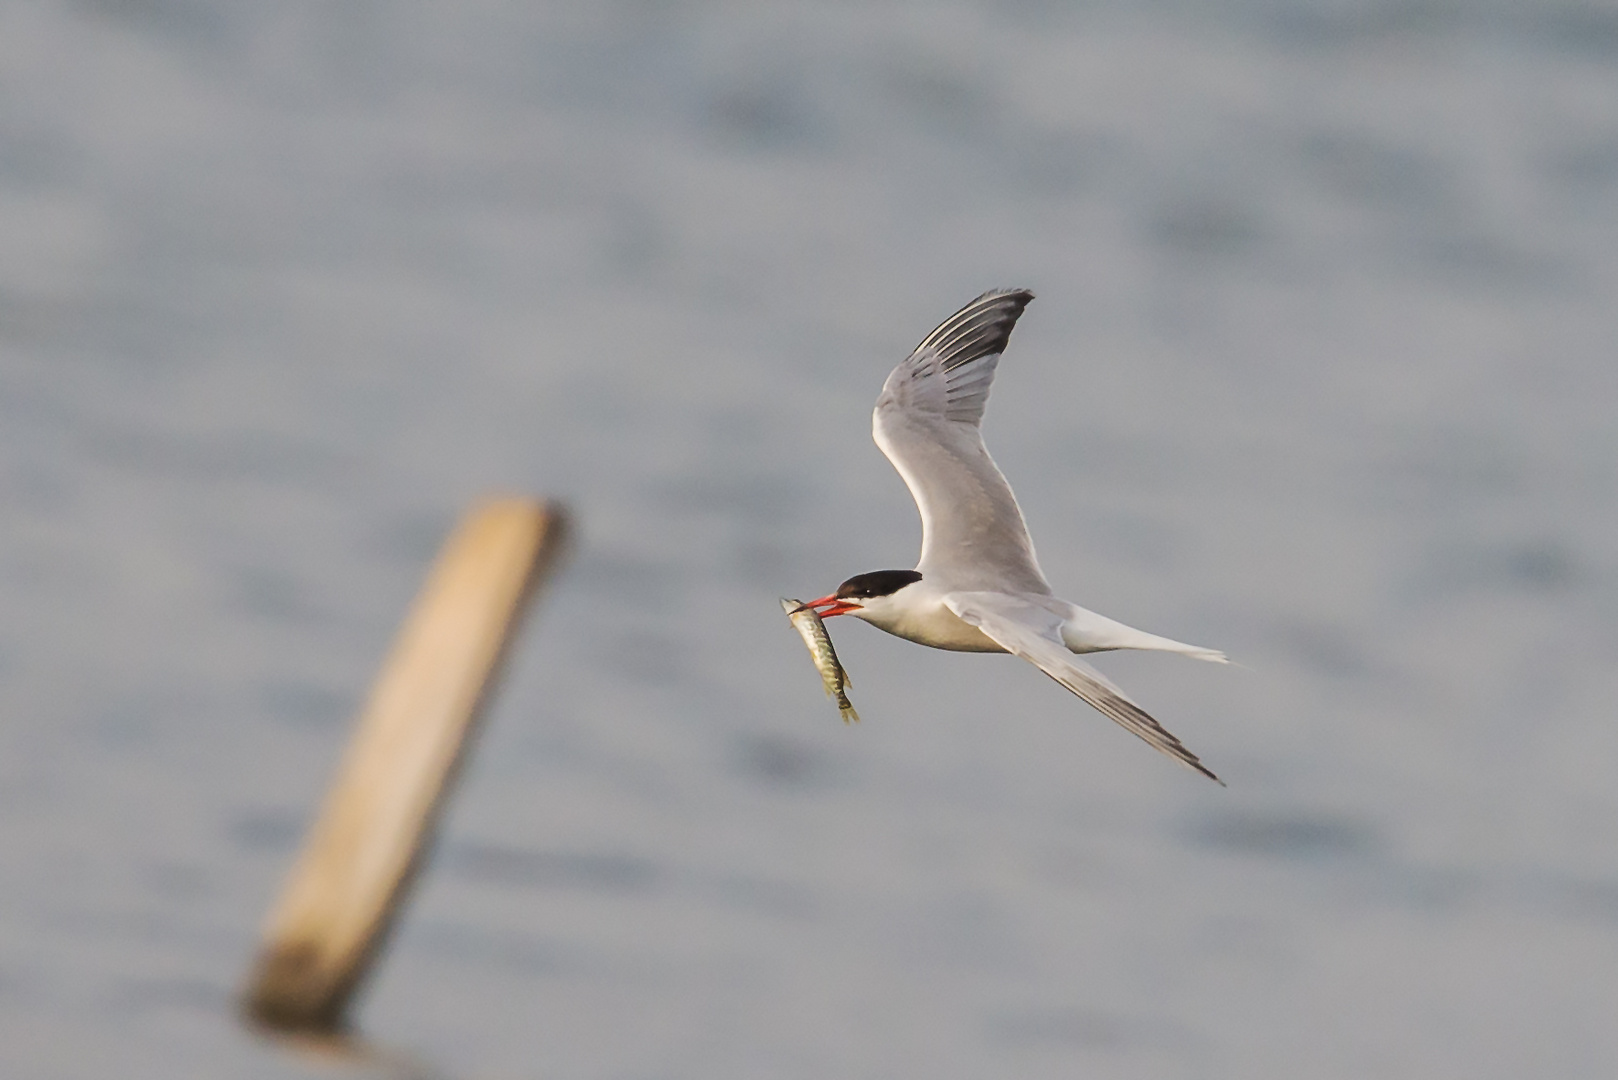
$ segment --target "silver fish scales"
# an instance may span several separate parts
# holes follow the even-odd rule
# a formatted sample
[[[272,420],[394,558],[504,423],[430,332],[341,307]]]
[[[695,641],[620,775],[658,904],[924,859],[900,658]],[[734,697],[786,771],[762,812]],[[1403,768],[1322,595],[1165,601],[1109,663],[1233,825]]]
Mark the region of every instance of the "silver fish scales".
[[[858,722],[860,718],[846,695],[846,687],[851,681],[836,654],[829,635],[819,614],[812,609],[804,608],[800,600],[781,598],[782,607],[803,639],[821,676],[827,696],[835,700],[845,723]]]

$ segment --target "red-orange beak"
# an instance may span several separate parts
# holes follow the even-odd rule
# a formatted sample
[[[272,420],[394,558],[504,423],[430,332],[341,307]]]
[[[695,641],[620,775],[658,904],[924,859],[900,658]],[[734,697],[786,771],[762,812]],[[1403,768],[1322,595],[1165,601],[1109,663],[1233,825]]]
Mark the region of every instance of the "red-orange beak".
[[[806,602],[799,606],[793,613],[805,610],[815,610],[820,617],[824,619],[858,610],[862,606],[856,603],[850,603],[833,595],[829,595],[824,597]]]

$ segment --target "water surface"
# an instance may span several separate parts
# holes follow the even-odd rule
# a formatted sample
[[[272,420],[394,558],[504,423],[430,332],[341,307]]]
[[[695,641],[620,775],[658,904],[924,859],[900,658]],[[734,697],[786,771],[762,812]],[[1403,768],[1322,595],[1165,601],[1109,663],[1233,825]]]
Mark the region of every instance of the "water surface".
[[[1618,19],[1583,3],[918,5],[262,5],[79,1],[0,10],[0,1009],[0,1072],[44,1078],[290,1077],[391,1069],[322,1065],[253,1039],[232,1016],[257,931],[376,665],[437,544],[471,500],[497,490],[561,496],[579,513],[581,545],[520,644],[423,886],[358,1016],[368,1037],[445,1077],[1610,1077],[1618,1068],[1618,666],[1618,307]],[[1138,626],[1228,650],[1241,669],[1130,655],[1100,662],[1231,783],[1227,791],[1171,766],[1013,658],[945,655],[834,622],[864,724],[841,725],[775,598],[822,593],[856,571],[912,565],[919,529],[900,482],[868,440],[868,410],[888,369],[943,316],[993,285],[1033,287],[985,422],[1059,593]]]

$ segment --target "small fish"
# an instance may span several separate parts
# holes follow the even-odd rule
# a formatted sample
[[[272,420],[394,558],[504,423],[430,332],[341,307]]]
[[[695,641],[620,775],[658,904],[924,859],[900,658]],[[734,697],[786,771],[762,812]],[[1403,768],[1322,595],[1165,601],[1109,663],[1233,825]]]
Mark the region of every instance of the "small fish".
[[[851,681],[838,659],[827,631],[819,614],[812,609],[804,608],[800,600],[781,598],[781,604],[808,647],[816,667],[821,676],[827,696],[834,699],[845,722],[858,722],[860,718],[846,695],[845,688]]]

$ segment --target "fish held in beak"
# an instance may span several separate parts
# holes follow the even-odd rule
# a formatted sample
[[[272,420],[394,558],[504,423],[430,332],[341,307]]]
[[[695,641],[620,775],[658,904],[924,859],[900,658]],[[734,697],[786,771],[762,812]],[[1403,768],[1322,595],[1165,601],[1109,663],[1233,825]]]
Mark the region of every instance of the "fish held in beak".
[[[823,619],[859,610],[862,605],[852,602],[832,594],[802,604],[794,611],[813,610]]]

